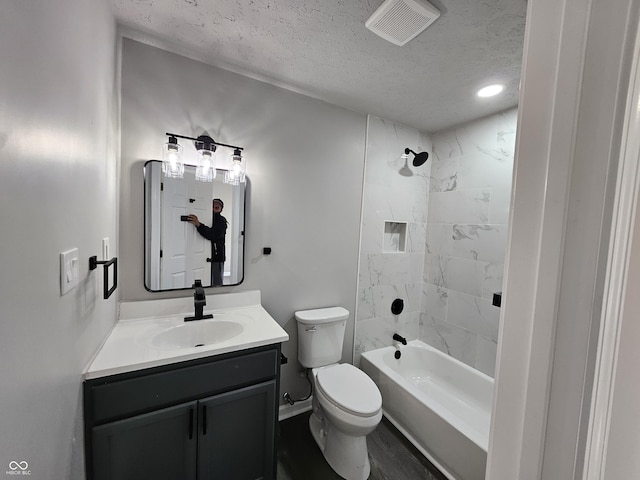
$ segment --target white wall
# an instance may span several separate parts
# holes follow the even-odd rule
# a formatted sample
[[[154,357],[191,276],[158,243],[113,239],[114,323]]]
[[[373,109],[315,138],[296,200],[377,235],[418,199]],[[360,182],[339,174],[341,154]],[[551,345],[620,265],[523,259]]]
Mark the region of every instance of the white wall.
[[[294,318],[295,310],[340,305],[352,312],[343,350],[343,359],[351,361],[355,307],[359,230],[364,160],[365,116],[129,39],[123,39],[122,88],[122,164],[120,182],[120,201],[123,206],[120,217],[121,300],[138,300],[192,295],[191,291],[150,293],[143,287],[143,165],[146,160],[160,158],[162,144],[166,142],[165,131],[196,137],[206,130],[218,142],[241,145],[245,148],[249,186],[246,223],[245,280],[240,286],[208,290],[208,293],[260,289],[266,310],[289,332],[291,340],[283,344],[283,351],[290,361],[282,370],[281,388],[297,397],[307,393],[307,384],[298,374],[296,328]],[[262,255],[262,247],[272,247],[271,256]]]
[[[7,471],[11,461],[26,461],[32,478],[50,479],[83,478],[83,454],[81,374],[115,320],[117,294],[103,301],[101,273],[88,271],[88,256],[100,253],[102,237],[110,237],[112,251],[117,253],[116,196],[117,97],[115,84],[116,50],[115,23],[105,2],[51,1],[3,1],[0,29],[0,217],[2,221],[0,259],[0,473]],[[61,297],[59,282],[59,252],[78,247],[80,259],[80,286]]]

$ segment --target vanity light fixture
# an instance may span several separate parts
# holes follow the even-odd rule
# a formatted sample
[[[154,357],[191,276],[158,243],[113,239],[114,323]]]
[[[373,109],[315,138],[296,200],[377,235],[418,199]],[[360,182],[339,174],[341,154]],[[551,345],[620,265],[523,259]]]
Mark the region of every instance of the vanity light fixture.
[[[198,153],[196,164],[195,178],[200,181],[207,182],[212,182],[216,175],[216,169],[214,157],[214,153],[217,148],[212,138],[205,135],[200,135],[195,142],[195,147]]]
[[[231,185],[237,185],[245,182],[245,161],[242,155],[241,150],[236,148],[233,153],[231,157],[231,165],[230,169],[226,171],[224,182]]]
[[[184,162],[182,158],[182,147],[178,143],[178,138],[193,141],[197,154],[197,158],[195,162],[196,170],[196,179],[205,182],[211,182],[216,176],[216,167],[214,158],[214,154],[219,146],[233,149],[234,153],[232,157],[232,170],[234,173],[228,182],[229,170],[225,176],[225,182],[236,185],[241,182],[245,182],[245,167],[242,155],[242,147],[217,142],[207,135],[202,135],[196,138],[172,133],[165,133],[169,138],[163,149],[163,171],[166,177],[178,177],[182,178],[184,174]]]
[[[163,147],[162,153],[163,167],[163,172],[166,177],[175,177],[182,178],[184,173],[184,163],[182,159],[182,147],[179,145],[175,136],[171,135],[167,143]]]
[[[492,84],[494,85],[489,85],[482,88],[477,91],[477,96],[483,98],[491,97],[497,95],[503,91],[505,87],[503,84]]]

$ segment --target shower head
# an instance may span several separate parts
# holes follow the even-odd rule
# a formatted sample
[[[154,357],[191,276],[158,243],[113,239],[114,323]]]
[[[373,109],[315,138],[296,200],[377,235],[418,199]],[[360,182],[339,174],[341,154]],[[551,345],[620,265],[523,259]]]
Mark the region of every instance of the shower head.
[[[425,152],[417,153],[412,150],[408,148],[405,148],[405,154],[413,153],[414,157],[413,162],[412,161],[413,166],[418,167],[423,165],[427,160],[429,155],[428,152]]]

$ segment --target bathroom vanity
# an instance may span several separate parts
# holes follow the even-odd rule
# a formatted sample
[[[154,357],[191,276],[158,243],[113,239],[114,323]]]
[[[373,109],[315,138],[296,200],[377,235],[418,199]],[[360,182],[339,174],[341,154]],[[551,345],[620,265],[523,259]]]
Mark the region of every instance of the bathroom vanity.
[[[211,297],[213,319],[184,323],[184,299],[153,301],[156,313],[148,317],[132,318],[149,312],[145,301],[121,306],[121,318],[85,375],[84,394],[87,479],[91,480],[144,478],[163,479],[276,479],[276,442],[281,342],[288,340],[288,335],[260,305],[259,292],[244,292],[240,294],[224,294]]]

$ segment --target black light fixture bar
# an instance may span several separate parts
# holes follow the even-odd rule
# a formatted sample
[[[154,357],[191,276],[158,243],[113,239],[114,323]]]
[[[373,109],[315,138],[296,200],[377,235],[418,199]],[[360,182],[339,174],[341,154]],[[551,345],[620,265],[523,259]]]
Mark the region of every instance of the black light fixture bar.
[[[206,142],[204,142],[202,137],[197,138],[186,136],[180,135],[173,133],[166,133],[167,136],[172,137],[195,141],[205,143],[211,143],[216,146],[221,146],[234,149],[243,150],[243,147],[236,146],[217,142],[210,137],[208,137]],[[210,142],[208,140],[212,140]]]

